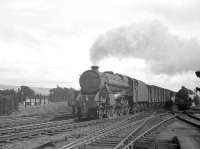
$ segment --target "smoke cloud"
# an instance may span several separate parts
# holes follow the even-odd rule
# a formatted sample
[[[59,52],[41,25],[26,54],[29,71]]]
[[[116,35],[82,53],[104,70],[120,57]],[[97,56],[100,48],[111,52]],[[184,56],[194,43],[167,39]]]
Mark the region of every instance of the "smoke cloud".
[[[97,64],[104,59],[110,57],[115,57],[120,59],[131,58],[137,58],[145,60],[146,63],[153,73],[158,74],[175,74],[190,71],[194,71],[200,68],[200,44],[199,40],[195,38],[187,39],[181,38],[178,36],[174,35],[169,32],[167,27],[157,21],[153,21],[151,22],[146,22],[136,23],[129,26],[120,27],[109,31],[99,36],[92,46],[90,50],[90,55],[91,61],[95,64]]]

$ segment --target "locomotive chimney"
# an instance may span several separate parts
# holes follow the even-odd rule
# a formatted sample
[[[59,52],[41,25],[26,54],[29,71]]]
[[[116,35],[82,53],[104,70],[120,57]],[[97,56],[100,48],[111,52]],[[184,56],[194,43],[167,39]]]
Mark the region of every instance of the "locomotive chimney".
[[[99,67],[97,66],[91,66],[91,69],[95,71],[98,71]]]

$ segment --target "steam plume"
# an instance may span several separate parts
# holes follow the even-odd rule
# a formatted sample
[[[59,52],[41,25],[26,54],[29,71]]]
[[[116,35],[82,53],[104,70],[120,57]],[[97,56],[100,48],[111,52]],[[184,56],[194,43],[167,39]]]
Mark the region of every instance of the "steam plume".
[[[200,47],[199,40],[193,38],[191,39],[183,39],[168,32],[168,28],[157,21],[148,22],[136,23],[129,26],[120,27],[109,31],[104,34],[99,36],[92,46],[90,50],[90,58],[93,63],[97,64],[105,58],[111,57],[122,58],[137,58],[145,60],[147,64],[151,69],[153,73],[160,74],[160,73],[167,74],[172,74],[189,71],[194,71],[200,68]]]

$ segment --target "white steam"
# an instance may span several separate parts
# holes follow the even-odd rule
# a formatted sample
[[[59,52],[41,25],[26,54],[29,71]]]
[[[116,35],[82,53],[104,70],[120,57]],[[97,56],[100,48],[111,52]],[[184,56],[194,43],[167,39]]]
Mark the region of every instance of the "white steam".
[[[93,45],[90,50],[91,61],[96,64],[97,64],[102,60],[109,57],[124,58],[136,58],[143,59],[154,73],[159,74],[173,74],[177,73],[190,71],[194,71],[200,68],[200,45],[199,40],[195,39],[183,39],[168,32],[168,28],[157,21],[153,21],[149,22],[136,23],[129,26],[126,26],[111,30],[104,34],[99,36]]]

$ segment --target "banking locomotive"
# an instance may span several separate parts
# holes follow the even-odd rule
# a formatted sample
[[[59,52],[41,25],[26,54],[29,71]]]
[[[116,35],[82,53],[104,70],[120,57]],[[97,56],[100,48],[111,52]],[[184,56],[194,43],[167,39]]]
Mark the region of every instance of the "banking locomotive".
[[[195,94],[192,90],[188,89],[183,86],[182,87],[176,94],[175,103],[176,107],[177,105],[178,110],[188,110],[192,105],[193,101],[197,98],[198,98],[198,97],[197,93],[195,96]]]
[[[94,118],[113,117],[127,114],[149,109],[151,107],[156,107],[163,106],[165,103],[170,101],[170,95],[172,91],[166,89],[151,85],[147,85],[147,84],[139,80],[123,75],[111,72],[112,71],[100,72],[99,73],[98,66],[92,66],[90,70],[85,71],[80,77],[79,81],[81,89],[79,95],[76,99],[76,103],[77,111],[78,118]]]

